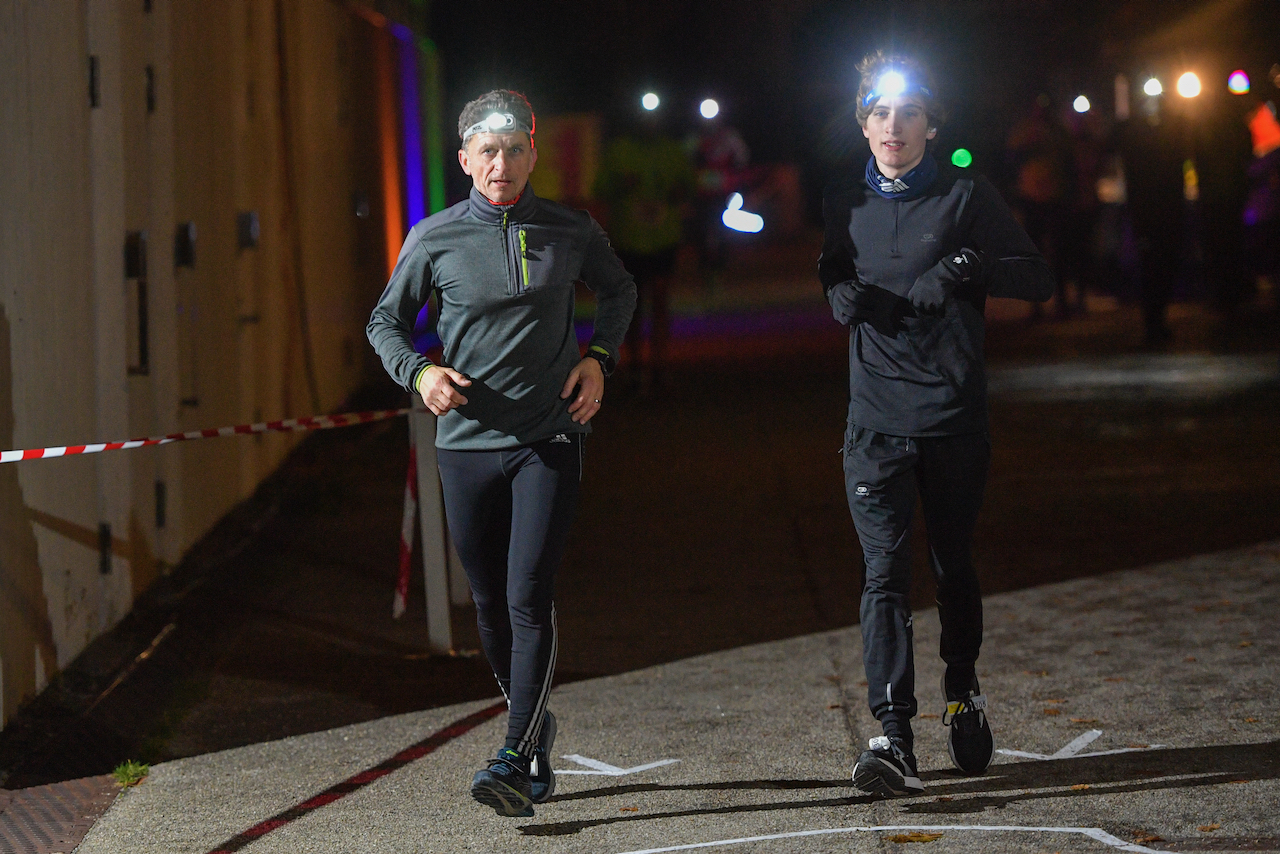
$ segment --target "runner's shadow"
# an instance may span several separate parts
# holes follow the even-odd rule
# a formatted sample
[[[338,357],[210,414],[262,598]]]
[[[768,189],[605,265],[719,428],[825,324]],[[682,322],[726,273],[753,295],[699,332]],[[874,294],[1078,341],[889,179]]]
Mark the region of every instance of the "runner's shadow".
[[[1022,801],[1156,791],[1280,778],[1280,741],[1260,743],[1157,750],[1047,761],[1020,762],[992,766],[986,777],[959,778],[949,772],[928,772],[920,776],[928,786],[926,795],[902,801],[904,814],[949,814],[982,812]],[[519,829],[526,836],[552,836],[574,834],[588,828],[628,822],[687,817],[832,807],[874,803],[879,798],[858,794],[845,797],[751,804],[603,817],[555,823],[525,825]],[[556,802],[653,792],[760,790],[788,790],[852,788],[848,780],[748,780],[676,785],[636,784],[600,788],[553,797]]]
[[[555,823],[526,825],[520,828],[522,834],[530,836],[554,836],[574,834],[588,828],[628,822],[699,816],[721,815],[797,809],[847,806],[871,803],[878,799],[871,796],[859,794],[853,796],[815,800],[776,802],[720,807],[668,811],[659,813],[633,814]],[[599,789],[553,798],[557,801],[643,792],[666,791],[809,789],[853,788],[850,780],[821,781],[759,780],[680,785],[640,784]]]
[[[921,801],[907,805],[904,812],[918,814],[976,813],[989,809],[1002,809],[1009,804],[1050,798],[1075,797],[1182,788],[1280,778],[1280,741],[1259,743],[1148,750],[1099,756],[1083,756],[1047,761],[1040,760],[994,765],[983,778],[958,778],[949,772],[932,772],[921,775],[932,798],[946,797],[950,799]],[[946,786],[948,778],[957,782]]]

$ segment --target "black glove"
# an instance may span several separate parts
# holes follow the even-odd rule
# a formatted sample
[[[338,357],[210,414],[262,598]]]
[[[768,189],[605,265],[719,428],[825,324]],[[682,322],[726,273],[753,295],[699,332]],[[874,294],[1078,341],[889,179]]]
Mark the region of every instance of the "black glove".
[[[944,304],[958,286],[978,280],[981,273],[981,259],[976,251],[969,249],[962,249],[944,257],[933,267],[919,276],[908,293],[908,298],[918,315],[941,315],[944,311]]]
[[[852,281],[835,284],[826,295],[831,305],[834,319],[843,325],[850,326],[873,319],[880,300],[873,290]]]

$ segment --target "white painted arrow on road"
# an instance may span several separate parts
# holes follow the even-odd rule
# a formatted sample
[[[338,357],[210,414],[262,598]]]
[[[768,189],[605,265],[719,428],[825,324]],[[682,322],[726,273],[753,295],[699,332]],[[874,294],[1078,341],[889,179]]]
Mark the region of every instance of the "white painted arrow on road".
[[[1031,752],[999,748],[995,751],[1010,756],[1043,760],[1054,760],[1066,758],[1109,755],[1163,748],[1167,745],[1155,744],[1137,748],[1124,748],[1084,753],[1080,752],[1104,733],[1100,730],[1091,729],[1076,738],[1052,755],[1048,755]]]
[[[679,763],[679,759],[665,759],[629,768],[622,768],[597,760],[575,754],[561,757],[593,770],[582,770],[572,769],[555,771],[559,775],[588,775],[611,776],[624,776],[659,767]]]

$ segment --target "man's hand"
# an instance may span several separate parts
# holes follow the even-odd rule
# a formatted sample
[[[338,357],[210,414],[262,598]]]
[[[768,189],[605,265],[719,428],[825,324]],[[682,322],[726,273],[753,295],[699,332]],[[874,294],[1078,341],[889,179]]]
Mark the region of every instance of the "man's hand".
[[[862,322],[872,320],[875,316],[880,300],[875,292],[852,281],[838,283],[831,288],[828,294],[828,299],[832,307],[833,317],[843,325],[852,326]]]
[[[596,359],[588,357],[581,360],[573,369],[567,379],[560,395],[561,399],[568,399],[577,387],[578,394],[569,407],[569,412],[574,422],[585,425],[600,409],[604,386],[604,376],[602,367]]]
[[[979,275],[981,263],[977,253],[968,249],[961,249],[942,258],[936,265],[919,276],[908,293],[908,298],[919,315],[941,315],[944,311],[944,304],[958,285],[971,282]]]
[[[423,372],[418,382],[418,390],[425,404],[431,412],[438,416],[442,416],[451,410],[468,403],[468,399],[457,388],[470,386],[472,381],[464,375],[453,369],[433,364]]]

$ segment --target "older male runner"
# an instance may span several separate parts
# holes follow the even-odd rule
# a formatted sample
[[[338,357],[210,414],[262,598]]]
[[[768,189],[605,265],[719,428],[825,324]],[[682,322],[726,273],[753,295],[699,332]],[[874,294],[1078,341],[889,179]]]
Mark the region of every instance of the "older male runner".
[[[602,403],[605,385],[637,300],[634,282],[615,255],[603,230],[588,214],[536,197],[527,182],[536,160],[533,109],[520,93],[496,89],[467,104],[459,119],[460,165],[474,183],[469,198],[416,224],[408,234],[387,287],[373,313],[366,332],[389,374],[439,416],[436,445],[449,529],[470,581],[483,648],[509,705],[506,743],[472,781],[472,797],[505,816],[533,816],[532,804],[547,801],[555,787],[549,756],[557,724],[547,708],[557,649],[554,582],[578,499],[583,439]],[[410,336],[415,320],[433,291],[437,295],[443,359],[436,365],[415,350]],[[597,292],[598,311],[586,358],[581,356],[574,326],[575,281],[580,279]]]

